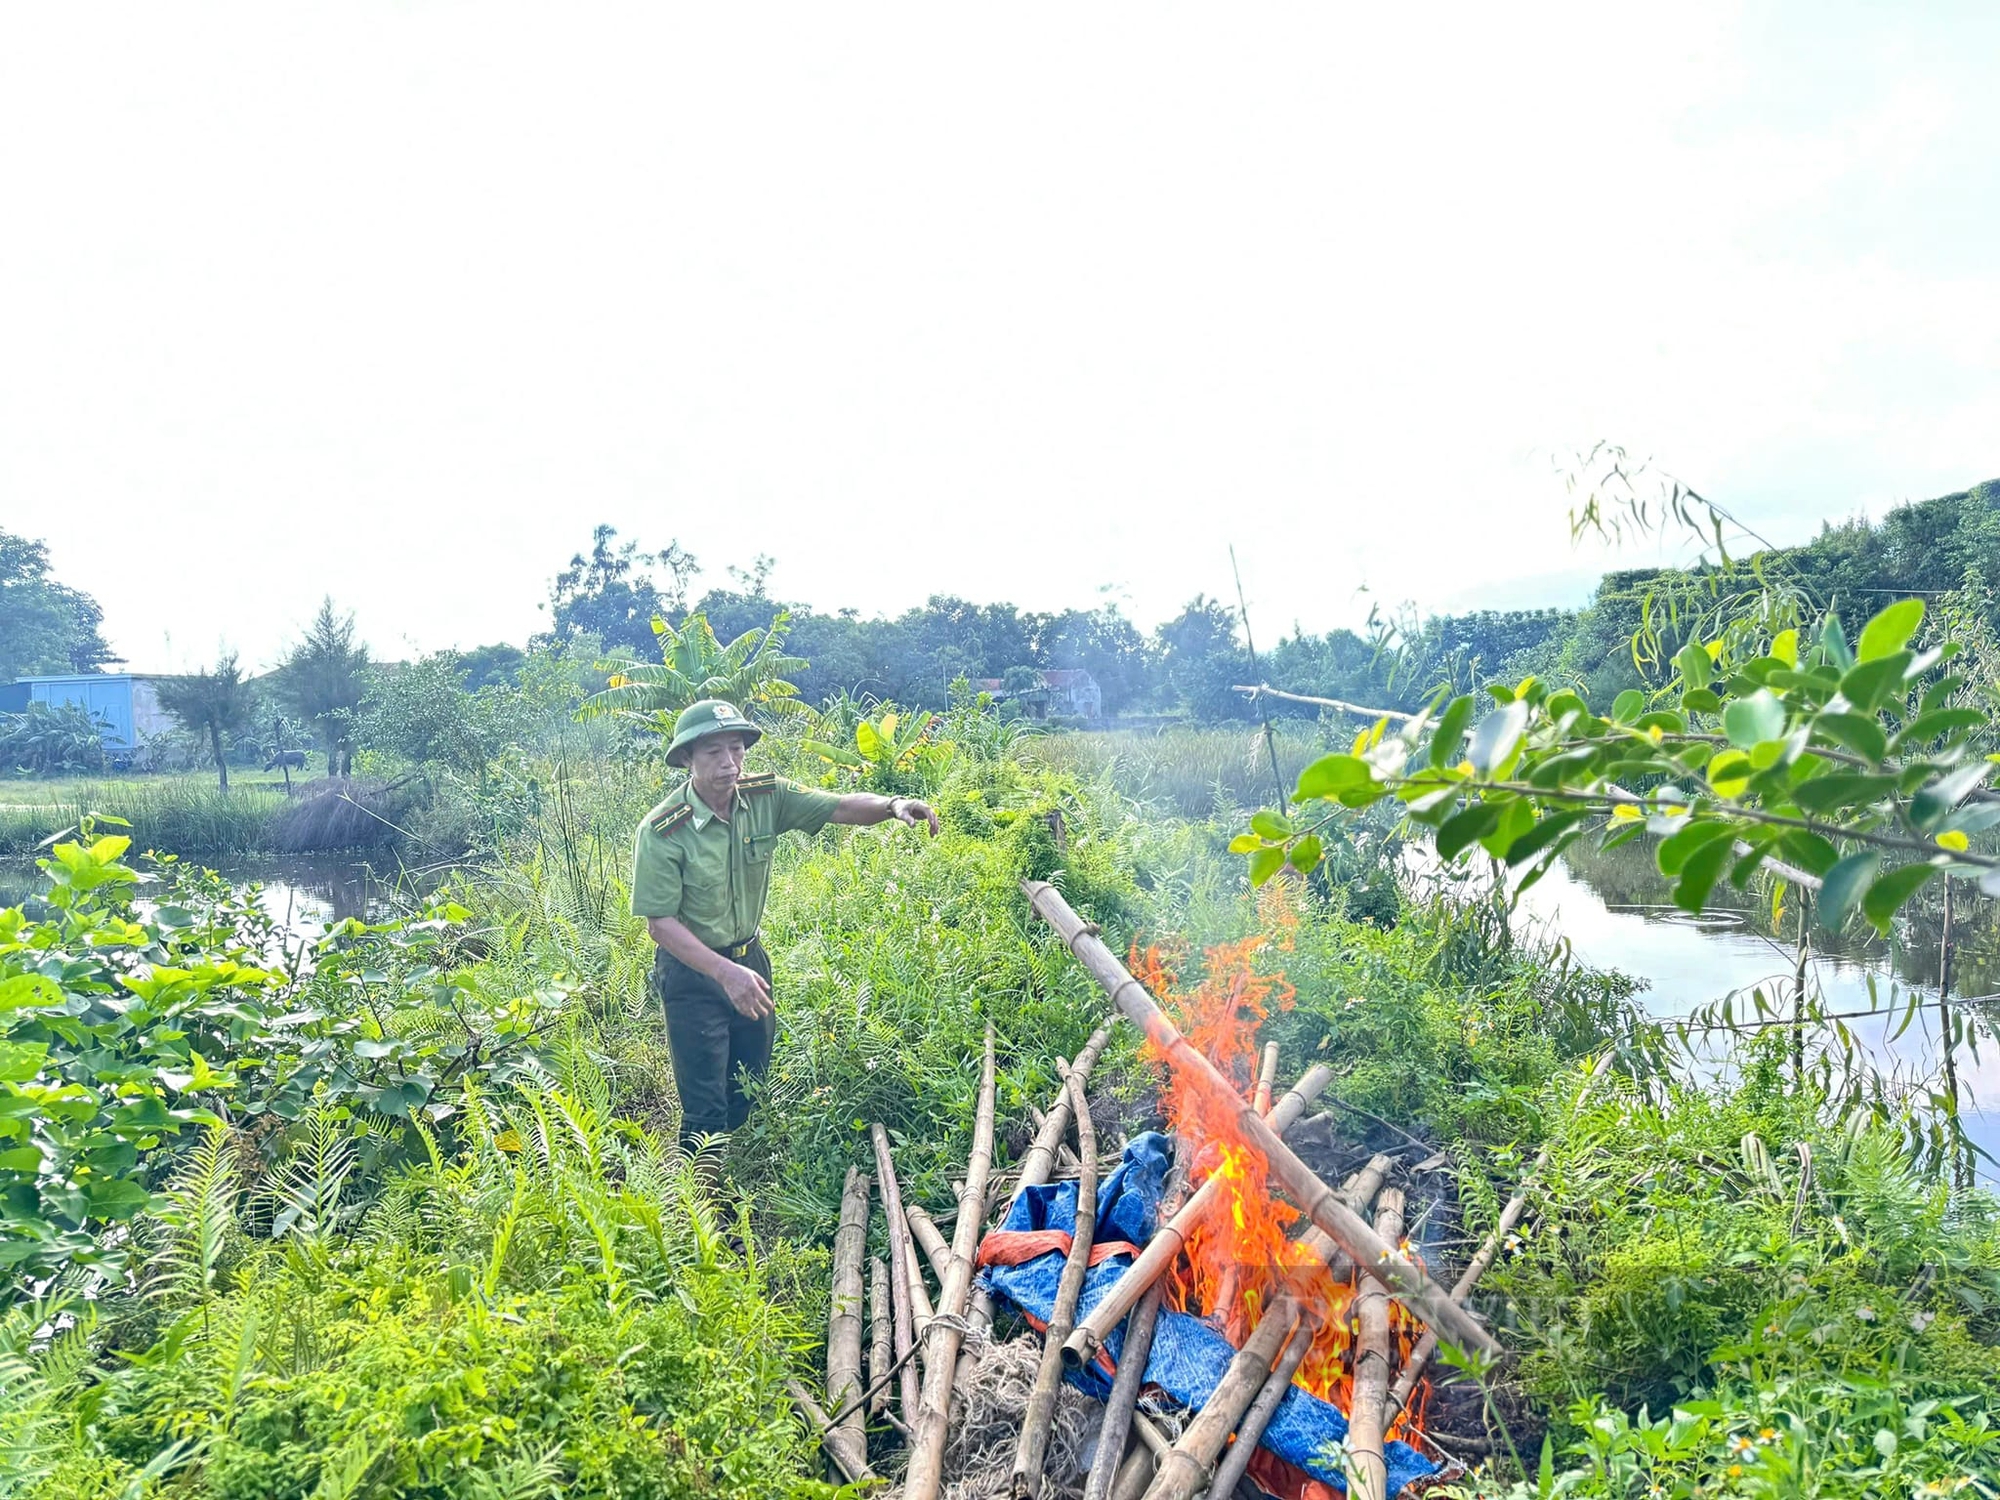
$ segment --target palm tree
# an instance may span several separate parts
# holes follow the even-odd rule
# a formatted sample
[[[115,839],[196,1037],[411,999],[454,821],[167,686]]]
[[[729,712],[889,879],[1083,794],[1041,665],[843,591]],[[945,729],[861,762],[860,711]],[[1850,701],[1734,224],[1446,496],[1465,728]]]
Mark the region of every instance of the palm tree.
[[[599,664],[613,673],[608,687],[587,699],[579,711],[580,717],[609,713],[634,721],[655,732],[671,735],[676,715],[695,701],[712,698],[728,701],[747,713],[792,714],[806,711],[795,685],[785,678],[809,665],[804,659],[782,654],[782,641],[789,628],[789,613],[780,611],[768,627],[752,628],[723,646],[703,613],[695,612],[678,628],[656,617],[652,627],[662,650],[659,666],[618,657]]]
[[[253,705],[253,692],[241,676],[236,653],[222,655],[215,667],[195,674],[158,680],[155,687],[160,705],[191,733],[208,737],[215,759],[221,791],[229,790],[224,737],[232,740],[248,725]]]

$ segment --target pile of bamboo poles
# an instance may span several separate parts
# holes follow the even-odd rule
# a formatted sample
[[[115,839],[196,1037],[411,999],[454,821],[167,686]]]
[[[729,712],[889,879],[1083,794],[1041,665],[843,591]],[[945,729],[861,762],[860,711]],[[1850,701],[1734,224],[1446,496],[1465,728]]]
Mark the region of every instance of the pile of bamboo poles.
[[[905,1500],[934,1500],[942,1490],[955,1387],[964,1392],[992,1324],[993,1307],[973,1278],[982,1237],[1022,1190],[1065,1176],[1077,1182],[1076,1227],[1047,1324],[1008,1479],[1013,1500],[1039,1500],[1048,1482],[1070,1485],[1083,1478],[1085,1500],[1192,1500],[1196,1496],[1255,1495],[1245,1473],[1263,1434],[1329,1317],[1348,1318],[1352,1399],[1348,1445],[1352,1493],[1360,1500],[1386,1500],[1385,1437],[1408,1408],[1440,1335],[1462,1349],[1494,1353],[1491,1339],[1464,1301],[1522,1206],[1519,1197],[1451,1293],[1437,1286],[1403,1248],[1406,1203],[1389,1156],[1377,1156],[1336,1188],[1318,1178],[1283,1141],[1332,1080],[1320,1065],[1277,1094],[1275,1048],[1266,1048],[1250,1098],[1241,1097],[1179,1034],[1101,941],[1051,887],[1029,882],[1029,901],[1110,995],[1118,1013],[1142,1028],[1175,1069],[1226,1095],[1241,1137],[1265,1155],[1271,1189],[1284,1194],[1304,1218],[1297,1261],[1266,1294],[1265,1307],[1216,1389],[1172,1441],[1138,1404],[1149,1345],[1172,1268],[1224,1189],[1215,1176],[1188,1189],[1179,1160],[1154,1235],[1085,1318],[1076,1317],[1093,1234],[1101,1158],[1085,1087],[1111,1032],[1108,1022],[1061,1071],[1064,1081],[1017,1164],[1003,1174],[994,1165],[995,1062],[993,1028],[987,1030],[971,1151],[948,1213],[903,1200],[888,1132],[871,1126],[875,1174],[849,1170],[834,1247],[825,1407],[795,1390],[833,1465],[850,1481],[872,1479],[868,1433],[907,1450]],[[1061,1375],[1092,1361],[1120,1323],[1126,1333],[1089,1474],[1046,1476],[1047,1446]],[[1398,1368],[1391,1302],[1424,1330]],[[868,1256],[871,1208],[882,1206],[884,1256]],[[1338,1312],[1328,1297],[1328,1274],[1353,1288],[1352,1301]],[[1218,1308],[1237,1295],[1238,1277],[1225,1275]]]

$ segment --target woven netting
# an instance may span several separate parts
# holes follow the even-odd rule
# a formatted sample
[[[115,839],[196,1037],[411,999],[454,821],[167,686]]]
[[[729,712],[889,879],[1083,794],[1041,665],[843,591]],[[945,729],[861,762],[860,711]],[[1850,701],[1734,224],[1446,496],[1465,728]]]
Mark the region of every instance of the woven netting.
[[[952,1397],[952,1416],[944,1463],[943,1500],[998,1500],[1011,1494],[1011,1477],[1021,1427],[1041,1356],[1041,1340],[1030,1333],[1006,1342],[987,1342],[968,1378],[955,1381]],[[1103,1406],[1066,1383],[1059,1387],[1050,1432],[1042,1496],[1079,1500],[1087,1477],[1087,1455],[1094,1449],[1103,1415]]]

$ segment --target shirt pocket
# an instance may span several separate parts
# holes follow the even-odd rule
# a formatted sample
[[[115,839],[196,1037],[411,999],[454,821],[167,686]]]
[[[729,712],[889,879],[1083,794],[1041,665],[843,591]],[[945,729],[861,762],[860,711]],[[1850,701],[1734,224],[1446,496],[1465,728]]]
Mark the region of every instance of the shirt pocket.
[[[776,832],[749,835],[745,838],[743,847],[746,863],[755,871],[767,870],[775,850],[779,836]]]

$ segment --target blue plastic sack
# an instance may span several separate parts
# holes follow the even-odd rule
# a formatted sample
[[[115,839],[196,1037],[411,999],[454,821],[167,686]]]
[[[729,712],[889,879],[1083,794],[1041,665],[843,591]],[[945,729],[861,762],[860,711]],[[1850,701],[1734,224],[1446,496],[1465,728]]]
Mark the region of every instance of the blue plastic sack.
[[[1128,1143],[1119,1166],[1100,1184],[1094,1244],[1126,1242],[1143,1247],[1154,1231],[1172,1148],[1167,1136],[1147,1132]],[[1145,1379],[1188,1407],[1198,1410],[1213,1392],[1237,1351],[1204,1320],[1164,1310],[1158,1319]],[[1344,1440],[1348,1423],[1338,1407],[1294,1387],[1278,1407],[1259,1445],[1313,1477],[1345,1489],[1340,1463],[1329,1456],[1331,1444]],[[989,1291],[1044,1324],[1052,1310],[1065,1256],[1053,1250],[1016,1266],[992,1266],[982,1273]],[[1028,1189],[1017,1197],[1001,1227],[1007,1231],[1074,1230],[1078,1184],[1071,1181]],[[1388,1490],[1393,1496],[1411,1481],[1437,1473],[1437,1468],[1405,1443],[1385,1444]],[[1132,1263],[1129,1254],[1106,1258],[1087,1272],[1079,1308],[1079,1319],[1103,1299]],[[1100,1400],[1108,1396],[1110,1381],[1094,1362],[1066,1375],[1067,1381]],[[1121,1351],[1126,1327],[1122,1320],[1105,1342],[1115,1364]]]

